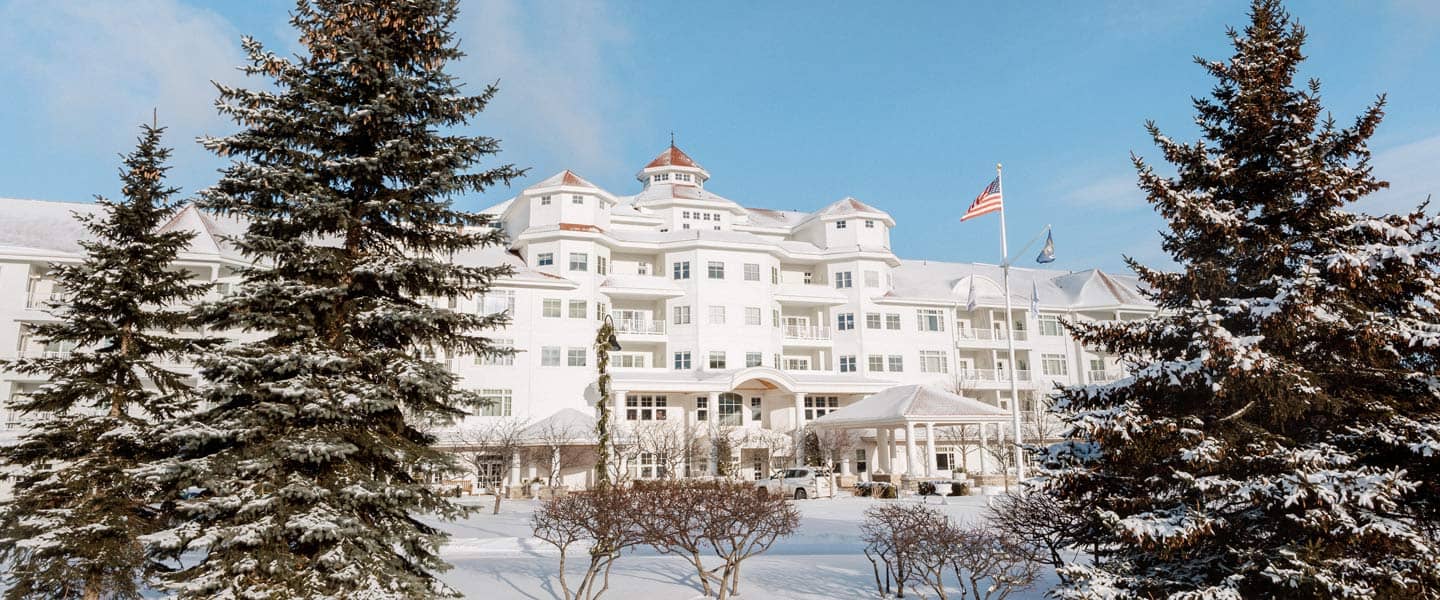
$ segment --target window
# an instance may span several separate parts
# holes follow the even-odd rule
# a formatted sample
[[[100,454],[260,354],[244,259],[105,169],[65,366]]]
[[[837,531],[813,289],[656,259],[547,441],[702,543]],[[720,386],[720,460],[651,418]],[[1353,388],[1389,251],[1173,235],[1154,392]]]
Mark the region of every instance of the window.
[[[868,288],[876,288],[880,287],[880,273],[877,271],[867,271],[864,272],[864,285]]]
[[[803,272],[803,283],[808,285],[813,283],[813,272]]]
[[[762,366],[763,358],[763,353],[759,352],[747,352],[745,355],[745,364],[746,368]]]
[[[739,426],[741,423],[742,397],[736,393],[719,393],[717,411],[719,423],[723,426]]]
[[[882,355],[870,355],[867,357],[868,365],[868,370],[871,372],[883,372],[885,369],[885,357]]]
[[[547,206],[551,204],[552,197],[548,195],[540,197],[540,205]]]
[[[708,420],[708,397],[702,397],[695,397],[695,405],[696,409],[695,414],[696,421],[704,422]]]
[[[1040,315],[1038,318],[1040,335],[1045,336],[1062,336],[1062,327],[1058,316],[1054,315]]]
[[[502,354],[480,355],[476,355],[474,359],[474,364],[478,366],[514,366],[514,355],[512,351]],[[490,340],[493,347],[502,351],[509,351],[513,350],[513,339],[505,339],[497,338]]]
[[[667,397],[663,395],[642,395],[626,394],[626,406],[625,419],[629,421],[641,421],[666,420],[667,414]]]
[[[570,300],[568,304],[568,318],[585,318],[587,311],[587,302],[584,300]]]
[[[723,262],[710,261],[707,265],[707,273],[709,279],[724,279],[725,275],[725,266]]]
[[[603,320],[608,313],[608,305],[602,302],[596,302],[595,320],[599,321]]]
[[[542,317],[549,318],[557,318],[561,317],[561,300],[550,298],[542,300]]]
[[[1063,376],[1068,375],[1068,369],[1065,355],[1061,354],[1042,354],[1042,371],[1045,375],[1058,376]]]
[[[805,411],[804,418],[808,421],[825,415],[838,409],[838,397],[834,396],[811,396],[807,395],[804,400]]]
[[[750,263],[745,263],[743,266],[743,279],[746,281],[760,281],[760,267],[758,264]]]
[[[552,252],[537,253],[537,266],[549,266],[554,264],[554,256]]]
[[[709,353],[708,360],[709,368],[718,370],[726,368],[726,353],[723,351],[711,351]]]
[[[650,266],[648,262],[641,261],[636,263],[637,275],[649,275]]]
[[[614,362],[614,366],[618,368],[647,368],[649,354],[645,353],[611,353],[611,357]]]
[[[844,331],[854,329],[854,313],[841,313],[837,315],[837,330]]]
[[[903,372],[903,356],[899,355],[888,355],[888,370],[891,372]]]
[[[682,211],[682,216],[684,219],[688,219],[691,217],[691,213],[687,210],[688,211]]]
[[[837,272],[835,278],[835,286],[837,289],[850,288],[852,287],[852,274],[848,271],[844,271],[842,272]]]
[[[882,325],[882,315],[879,313],[866,313],[865,317],[866,327],[868,329],[881,329]]]
[[[886,330],[901,330],[901,316],[897,313],[885,313],[886,325]]]
[[[569,271],[588,271],[588,254],[584,253],[569,253]]]
[[[572,204],[579,205],[584,205],[584,197],[580,195],[572,195]]]
[[[920,360],[920,369],[922,373],[948,373],[948,362],[947,353],[943,351],[936,351],[922,350],[919,352]]]
[[[495,417],[508,417],[512,415],[512,393],[510,389],[481,389],[479,395],[481,406],[478,416]]]
[[[755,423],[760,423],[763,417],[762,404],[762,398],[758,397],[750,397],[751,421]]]
[[[854,467],[857,474],[868,473],[868,453],[866,449],[856,449],[854,453]]]
[[[692,368],[691,352],[687,351],[675,352],[673,355],[673,361],[674,369],[679,370],[687,370]]]
[[[759,307],[745,307],[745,324],[748,326],[758,326],[762,325],[761,308]]]
[[[875,224],[874,220],[866,219],[864,223],[865,228],[869,229],[873,229],[875,225]]]
[[[839,370],[843,373],[851,373],[856,372],[856,356],[841,356],[839,359]]]
[[[920,331],[931,331],[933,332],[944,331],[944,315],[942,310],[938,309],[917,309],[917,326]]]
[[[561,350],[559,347],[547,346],[541,348],[541,366],[560,366],[561,358]]]
[[[771,267],[771,281],[772,285],[778,285],[780,282],[780,272],[778,267]]]
[[[837,220],[836,223],[836,229],[846,229],[848,223],[844,220]]]
[[[690,279],[690,263],[687,261],[682,261],[673,263],[673,280]]]
[[[777,329],[781,327],[782,322],[780,316],[780,311],[777,309],[772,309],[772,326]]]
[[[710,306],[708,311],[709,317],[709,324],[714,325],[724,325],[726,322],[726,312],[724,306]]]
[[[676,179],[680,181],[689,181],[692,179],[688,173],[676,173]]]
[[[686,305],[684,306],[676,306],[673,308],[674,324],[679,325],[686,325],[691,323],[691,317],[690,306]]]
[[[688,223],[682,223],[681,227],[683,228],[681,229],[687,230],[691,228],[691,225]]]
[[[486,294],[482,295],[477,303],[478,312],[482,315],[491,315],[501,313],[513,315],[515,306],[515,290],[490,289]]]
[[[596,273],[602,275],[606,275],[608,272],[608,259],[603,256],[597,256],[597,266]]]
[[[791,370],[804,371],[810,369],[810,362],[808,357],[784,357],[784,370]]]
[[[571,367],[582,367],[586,366],[587,358],[587,349],[582,346],[577,348],[569,348],[567,352],[567,365]]]

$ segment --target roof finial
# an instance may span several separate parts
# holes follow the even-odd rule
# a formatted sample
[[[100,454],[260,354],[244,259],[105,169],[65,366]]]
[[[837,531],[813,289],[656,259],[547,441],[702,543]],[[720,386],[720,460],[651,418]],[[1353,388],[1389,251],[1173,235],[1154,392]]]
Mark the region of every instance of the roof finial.
[[[673,148],[675,147],[675,134],[673,130],[671,130],[670,133],[670,147]]]

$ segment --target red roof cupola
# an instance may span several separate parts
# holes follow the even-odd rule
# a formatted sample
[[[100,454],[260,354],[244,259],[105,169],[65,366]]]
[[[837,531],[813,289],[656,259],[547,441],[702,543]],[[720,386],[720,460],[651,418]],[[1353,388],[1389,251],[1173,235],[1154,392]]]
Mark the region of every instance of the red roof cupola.
[[[689,185],[699,187],[710,177],[709,173],[684,152],[674,145],[673,140],[671,145],[652,160],[637,175],[637,179],[648,187],[653,184]]]

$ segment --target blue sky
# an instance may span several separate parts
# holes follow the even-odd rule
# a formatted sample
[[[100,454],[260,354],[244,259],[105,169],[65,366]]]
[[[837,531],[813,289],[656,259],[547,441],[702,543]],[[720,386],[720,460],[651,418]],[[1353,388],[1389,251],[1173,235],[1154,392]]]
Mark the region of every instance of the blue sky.
[[[712,173],[711,190],[750,206],[810,210],[849,195],[887,210],[899,221],[892,244],[901,257],[995,262],[999,257],[994,217],[959,224],[958,215],[1004,162],[1010,237],[1017,247],[1047,223],[1054,224],[1061,267],[1122,269],[1121,254],[1163,266],[1155,216],[1136,189],[1128,153],[1157,157],[1141,125],[1152,118],[1173,138],[1194,138],[1189,100],[1212,86],[1191,57],[1228,57],[1225,25],[1244,25],[1247,3],[1241,0],[1177,2],[1029,2],[861,3],[580,3],[466,0],[457,30],[469,57],[453,70],[475,86],[499,78],[502,94],[472,129],[504,140],[503,160],[531,168],[528,180],[460,201],[475,209],[508,197],[529,182],[567,167],[621,195],[636,191],[635,172],[676,134],[678,144]],[[176,149],[174,181],[188,193],[213,183],[218,162],[192,141],[199,134],[222,134],[233,128],[214,114],[212,79],[238,83],[239,36],[253,35],[280,52],[296,48],[286,21],[288,0],[0,1],[0,90],[6,90],[0,117],[0,196],[79,201],[118,193],[117,156],[132,146],[136,126],[156,107]],[[1347,122],[1379,92],[1389,93],[1389,117],[1372,143],[1378,173],[1395,186],[1365,204],[1371,210],[1401,210],[1440,190],[1440,3],[1423,0],[1374,2],[1333,0],[1292,2],[1289,9],[1310,31],[1306,77],[1320,77],[1327,108]]]

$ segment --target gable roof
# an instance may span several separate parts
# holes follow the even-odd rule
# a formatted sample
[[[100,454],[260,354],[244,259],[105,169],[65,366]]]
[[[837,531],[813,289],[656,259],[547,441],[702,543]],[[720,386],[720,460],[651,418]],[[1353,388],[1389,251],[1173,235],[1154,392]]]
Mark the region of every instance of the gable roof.
[[[818,418],[814,422],[816,426],[866,427],[871,426],[902,425],[908,422],[1002,422],[1010,417],[1010,412],[977,400],[965,397],[928,385],[911,384],[894,386]]]
[[[526,188],[527,190],[565,185],[600,190],[598,186],[579,176],[569,169],[566,169],[530,186]]]
[[[669,166],[687,167],[700,169],[704,169],[681,150],[672,144],[658,155],[644,167],[646,169]]]

